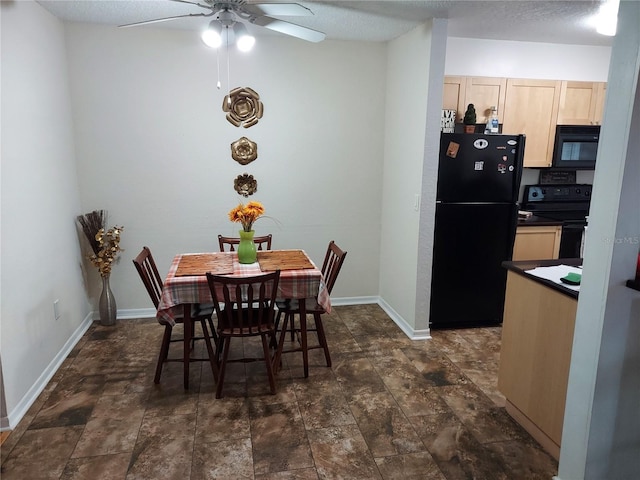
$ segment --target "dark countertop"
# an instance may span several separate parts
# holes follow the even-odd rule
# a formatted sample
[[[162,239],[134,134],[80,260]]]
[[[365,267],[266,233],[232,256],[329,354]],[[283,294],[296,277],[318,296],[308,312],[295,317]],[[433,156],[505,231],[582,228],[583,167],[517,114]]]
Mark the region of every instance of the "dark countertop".
[[[563,221],[554,220],[534,215],[530,217],[525,219],[519,217],[517,225],[518,227],[527,226],[553,226],[562,225]]]
[[[544,285],[554,290],[569,296],[577,300],[579,292],[565,287],[561,285],[545,279],[528,274],[524,271],[533,269],[537,267],[552,266],[560,265],[562,264],[570,266],[582,266],[583,259],[579,258],[573,258],[569,259],[539,260],[513,261],[506,261],[502,263],[502,266],[510,271],[520,274],[533,281]]]

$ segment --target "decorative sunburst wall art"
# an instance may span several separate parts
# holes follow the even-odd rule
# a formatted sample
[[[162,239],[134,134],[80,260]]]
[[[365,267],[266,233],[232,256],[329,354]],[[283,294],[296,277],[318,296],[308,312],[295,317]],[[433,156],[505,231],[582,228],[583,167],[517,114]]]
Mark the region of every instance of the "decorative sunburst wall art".
[[[234,188],[237,193],[245,197],[251,195],[257,191],[257,182],[252,175],[246,173],[238,176],[234,181]]]
[[[256,159],[258,155],[257,148],[257,144],[246,137],[242,137],[231,144],[231,155],[233,159],[242,165],[246,165],[250,163]]]
[[[227,112],[226,118],[232,124],[237,127],[241,126],[245,128],[248,128],[256,124],[263,115],[263,105],[258,94],[252,89],[248,87],[237,87],[229,92],[224,98],[222,108],[224,112]]]

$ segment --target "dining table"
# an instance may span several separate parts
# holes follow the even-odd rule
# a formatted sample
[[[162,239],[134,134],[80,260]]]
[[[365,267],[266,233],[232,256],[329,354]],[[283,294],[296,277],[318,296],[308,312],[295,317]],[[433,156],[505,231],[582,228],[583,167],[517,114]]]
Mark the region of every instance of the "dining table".
[[[177,318],[182,318],[184,323],[183,355],[184,381],[184,388],[189,389],[189,374],[191,343],[194,333],[192,327],[192,310],[196,304],[210,304],[213,302],[206,276],[207,272],[218,275],[226,275],[234,277],[250,277],[276,270],[280,270],[277,299],[298,300],[300,314],[300,340],[303,359],[304,376],[308,377],[308,363],[306,305],[306,299],[314,299],[327,313],[331,313],[331,303],[323,275],[304,250],[268,250],[257,252],[257,261],[249,264],[239,263],[237,252],[187,253],[175,255],[163,284],[161,297],[156,316],[158,321],[163,324],[175,325]],[[279,347],[275,357],[279,360],[282,348],[282,342],[278,342]],[[282,330],[281,335],[287,333]]]

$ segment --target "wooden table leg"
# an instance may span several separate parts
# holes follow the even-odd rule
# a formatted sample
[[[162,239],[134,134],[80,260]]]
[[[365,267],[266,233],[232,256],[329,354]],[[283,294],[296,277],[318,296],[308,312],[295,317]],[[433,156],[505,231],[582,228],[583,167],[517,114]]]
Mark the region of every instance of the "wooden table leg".
[[[304,375],[306,379],[309,375],[308,353],[307,334],[306,309],[306,302],[304,298],[299,300],[300,325],[301,331],[301,345],[303,357]]]
[[[184,389],[189,389],[189,377],[190,357],[191,341],[193,334],[192,329],[191,308],[191,304],[183,304],[184,337],[183,346],[183,365],[184,385]]]

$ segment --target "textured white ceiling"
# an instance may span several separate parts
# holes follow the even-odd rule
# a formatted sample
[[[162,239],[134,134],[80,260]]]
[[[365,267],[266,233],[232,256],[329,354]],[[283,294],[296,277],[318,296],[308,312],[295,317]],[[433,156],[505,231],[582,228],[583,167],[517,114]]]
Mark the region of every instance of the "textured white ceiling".
[[[308,17],[279,17],[282,19],[324,32],[328,39],[374,41],[385,41],[398,37],[430,18],[448,18],[448,36],[589,45],[611,45],[612,38],[597,34],[588,20],[597,12],[601,0],[530,0],[526,1],[504,0],[477,0],[405,1],[393,0],[371,1],[364,0],[346,1],[330,1],[311,0],[297,2],[311,9],[315,15]],[[177,15],[204,12],[200,7],[168,0],[39,0],[41,5],[62,20],[117,25]],[[143,26],[135,28],[152,28],[203,29],[212,18],[192,17]],[[263,28],[249,25],[254,35],[275,34]],[[251,0],[247,3],[280,3],[273,0]],[[296,0],[281,0],[284,4]]]

